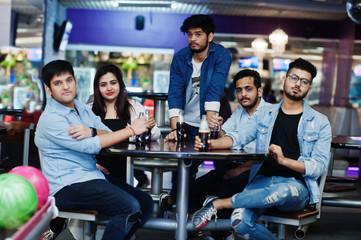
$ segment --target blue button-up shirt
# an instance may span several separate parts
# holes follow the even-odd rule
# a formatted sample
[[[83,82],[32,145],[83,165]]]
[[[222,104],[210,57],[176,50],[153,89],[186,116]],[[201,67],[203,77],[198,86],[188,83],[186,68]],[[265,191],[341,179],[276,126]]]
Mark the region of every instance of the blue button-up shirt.
[[[78,125],[82,125],[100,130],[105,130],[111,132],[111,130],[102,123],[100,117],[96,116],[87,106],[76,100],[75,101],[75,106],[78,111],[78,114],[75,109],[68,108],[51,98],[46,107],[39,120],[35,134],[35,143],[42,153],[42,170],[49,183],[50,191],[50,195],[54,195],[58,191],[64,187],[73,183],[83,182],[95,179],[105,179],[103,174],[96,167],[96,162],[95,155],[99,153],[101,149],[100,141],[98,136],[93,137],[80,140],[73,139],[68,133],[71,124]]]
[[[303,113],[299,123],[297,136],[300,148],[300,157],[296,160],[305,162],[305,174],[303,174],[307,187],[310,193],[310,204],[319,202],[320,196],[320,192],[317,181],[320,176],[325,172],[328,165],[332,136],[330,124],[326,116],[314,110],[303,100]],[[252,118],[248,121],[247,126],[239,126],[236,131],[225,134],[233,139],[233,146],[236,148],[242,148],[248,143],[256,139],[256,148],[262,150],[268,151],[275,121],[282,103],[265,107],[260,111],[252,115]],[[261,164],[253,164],[251,169],[249,181],[251,181],[261,167]]]

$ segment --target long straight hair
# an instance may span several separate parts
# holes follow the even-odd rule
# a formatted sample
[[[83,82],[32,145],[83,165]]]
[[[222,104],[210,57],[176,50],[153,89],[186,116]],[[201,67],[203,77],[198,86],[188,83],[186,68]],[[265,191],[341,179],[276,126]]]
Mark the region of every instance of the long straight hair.
[[[100,78],[106,74],[110,73],[114,74],[118,82],[120,89],[119,94],[117,97],[115,104],[115,108],[118,118],[124,120],[130,124],[131,122],[130,109],[131,105],[129,102],[129,98],[123,80],[123,76],[121,70],[116,66],[111,64],[109,65],[105,65],[99,68],[95,74],[94,83],[94,101],[92,109],[95,114],[101,117],[102,121],[104,120],[107,111],[104,99],[100,93],[99,86]]]

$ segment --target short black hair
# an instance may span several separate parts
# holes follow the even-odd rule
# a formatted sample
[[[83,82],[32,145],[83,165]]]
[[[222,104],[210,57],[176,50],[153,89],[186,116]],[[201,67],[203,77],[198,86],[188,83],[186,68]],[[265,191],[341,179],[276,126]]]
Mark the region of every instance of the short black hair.
[[[63,73],[70,73],[74,78],[74,71],[72,66],[70,62],[63,60],[54,60],[45,65],[42,69],[42,75],[41,75],[43,83],[50,88],[50,82],[52,78],[56,75],[57,76],[61,75]]]
[[[311,82],[315,77],[317,73],[317,68],[310,62],[304,59],[300,58],[298,58],[289,64],[289,67],[287,73],[288,74],[292,68],[295,68],[303,70],[309,72],[311,75]]]
[[[187,33],[190,28],[201,28],[208,36],[210,32],[214,33],[215,29],[215,25],[213,20],[211,16],[199,14],[197,15],[193,15],[189,17],[184,20],[183,24],[180,29],[184,34]]]
[[[240,71],[234,76],[233,83],[236,88],[236,82],[240,79],[246,77],[253,77],[254,80],[254,84],[257,89],[259,89],[261,86],[261,78],[258,72],[254,70],[250,69],[245,69]]]

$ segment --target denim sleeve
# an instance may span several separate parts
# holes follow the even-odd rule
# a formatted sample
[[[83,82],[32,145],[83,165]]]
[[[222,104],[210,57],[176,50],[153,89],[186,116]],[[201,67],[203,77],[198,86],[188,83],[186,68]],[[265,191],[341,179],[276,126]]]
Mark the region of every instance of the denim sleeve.
[[[239,123],[241,119],[240,113],[241,109],[238,108],[237,110],[232,113],[232,114],[228,119],[222,126],[222,130],[226,133],[232,132],[232,131],[236,130],[236,123]]]
[[[254,113],[247,123],[247,126],[245,126],[240,124],[236,125],[236,126],[235,130],[226,133],[226,136],[228,136],[232,138],[233,142],[233,148],[237,149],[238,148],[244,148],[247,144],[251,142],[257,138],[257,133],[258,119]]]
[[[313,146],[312,152],[310,156],[308,157],[303,154],[299,157],[298,161],[304,161],[305,165],[305,172],[304,176],[317,179],[325,172],[328,165],[330,153],[331,144],[332,136],[331,128],[330,124],[328,120],[325,116],[322,116],[319,134],[317,139]]]
[[[41,126],[42,132],[47,139],[54,144],[58,146],[63,148],[72,150],[76,152],[80,152],[90,154],[97,154],[101,151],[101,146],[100,141],[98,136],[79,140],[74,139],[71,135],[67,134],[70,127],[70,123],[68,121],[65,116],[61,116],[54,114],[49,114],[48,121],[43,121]]]
[[[177,108],[180,109],[184,109],[185,94],[184,77],[182,74],[180,67],[182,64],[179,62],[181,61],[178,56],[179,55],[175,55],[173,59],[171,64],[170,75],[170,79],[168,93],[168,101],[169,109]],[[185,58],[184,61],[186,61]]]
[[[205,102],[219,102],[222,96],[227,78],[229,70],[231,63],[231,57],[230,52],[226,49],[223,48],[217,56],[214,56],[215,60],[214,70],[211,81],[209,83],[208,89],[206,97]]]

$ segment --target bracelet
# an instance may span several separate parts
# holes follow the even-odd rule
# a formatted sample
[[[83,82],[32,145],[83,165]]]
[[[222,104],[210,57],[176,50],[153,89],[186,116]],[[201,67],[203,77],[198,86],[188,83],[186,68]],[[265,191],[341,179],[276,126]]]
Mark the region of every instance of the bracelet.
[[[178,130],[176,129],[172,129],[171,132]]]
[[[133,131],[128,127],[125,128],[128,129],[130,131],[131,135],[131,137],[135,136],[133,135]]]
[[[132,127],[128,126],[127,128],[130,130],[132,138],[134,136],[135,134],[136,136],[135,131]]]

